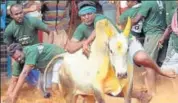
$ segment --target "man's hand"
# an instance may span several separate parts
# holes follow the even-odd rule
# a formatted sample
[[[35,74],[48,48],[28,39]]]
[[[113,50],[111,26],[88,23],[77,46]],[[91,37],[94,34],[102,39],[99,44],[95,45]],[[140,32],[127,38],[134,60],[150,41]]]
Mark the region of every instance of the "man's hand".
[[[17,100],[17,96],[12,94],[13,93],[10,94],[3,99],[2,100],[1,102],[4,103],[16,103]]]
[[[9,95],[7,99],[9,101],[6,103],[16,103],[17,100],[17,96],[12,93],[12,94]]]
[[[164,41],[164,37],[160,37],[162,38],[158,41],[158,48],[162,48],[163,46]]]
[[[18,80],[18,77],[14,76],[12,76],[11,79],[8,89],[6,95],[7,97],[11,95],[10,94],[14,91],[13,90],[15,87]]]
[[[83,44],[83,49],[82,47],[83,51],[83,53],[88,59],[90,52],[90,50],[88,46],[88,43],[85,41]]]

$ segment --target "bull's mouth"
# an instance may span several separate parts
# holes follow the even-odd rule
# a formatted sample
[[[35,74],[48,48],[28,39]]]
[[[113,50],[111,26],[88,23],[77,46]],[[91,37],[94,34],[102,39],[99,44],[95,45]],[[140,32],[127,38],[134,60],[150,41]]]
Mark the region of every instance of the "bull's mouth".
[[[127,73],[118,73],[117,76],[118,79],[123,79],[127,78]]]

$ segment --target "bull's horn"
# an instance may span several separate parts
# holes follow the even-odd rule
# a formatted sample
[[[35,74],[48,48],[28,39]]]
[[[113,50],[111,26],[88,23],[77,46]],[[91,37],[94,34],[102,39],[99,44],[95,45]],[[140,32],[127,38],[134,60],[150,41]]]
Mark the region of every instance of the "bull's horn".
[[[123,34],[127,37],[129,36],[131,28],[131,19],[132,18],[128,17],[127,23],[124,30]]]

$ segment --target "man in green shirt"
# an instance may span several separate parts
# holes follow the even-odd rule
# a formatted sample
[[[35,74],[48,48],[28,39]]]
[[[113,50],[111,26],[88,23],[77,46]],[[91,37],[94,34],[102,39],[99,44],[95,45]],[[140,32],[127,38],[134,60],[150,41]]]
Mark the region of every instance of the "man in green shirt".
[[[169,28],[170,25],[172,20],[173,15],[176,10],[176,9],[178,6],[178,2],[176,1],[163,1],[165,2],[166,14],[166,19],[167,27]],[[171,54],[173,47],[174,49],[173,44],[173,40],[175,37],[176,39],[175,34],[176,33],[172,32],[169,39],[168,38],[169,41],[167,50],[167,54],[165,55],[167,55],[165,59],[165,60],[168,59]]]
[[[80,9],[79,13],[78,13],[81,18],[82,23],[78,26],[74,32],[72,39],[67,42],[65,48],[68,52],[72,53],[78,50],[83,47],[83,46],[85,39],[89,39],[88,38],[92,33],[94,30],[96,22],[98,21],[107,18],[103,15],[99,14],[95,14],[96,12],[95,3],[91,1],[82,1],[78,4],[78,8],[81,9],[83,8],[82,12]],[[85,4],[86,8],[83,7]],[[87,14],[88,15],[83,15],[83,14]]]
[[[165,40],[167,40],[170,36],[171,40],[169,43],[172,43],[169,46],[171,45],[171,51],[168,51],[167,56],[166,54],[166,58],[162,66],[162,69],[165,70],[174,70],[178,75],[178,18],[177,20],[178,14],[178,9],[175,9],[174,11],[174,15],[172,14],[173,15],[172,19],[172,23],[168,26],[164,33],[164,34],[160,40],[159,39],[159,44],[163,44]]]
[[[12,5],[16,4],[20,4],[24,6],[24,5],[26,1],[27,0],[6,0],[7,8],[7,21],[6,19],[7,25],[12,21],[12,18],[10,16],[10,10],[8,9],[10,9]],[[42,9],[41,8],[41,5],[35,4],[33,5],[31,5],[31,6],[27,8],[23,8],[24,14],[38,10]]]
[[[29,72],[35,68],[37,68],[42,72],[43,72],[45,68],[52,58],[55,56],[65,52],[64,49],[52,44],[44,44],[46,43],[31,45],[32,46],[27,46],[23,48],[19,43],[12,43],[8,48],[8,53],[16,62],[16,66],[12,69],[13,71],[11,80],[11,84],[10,84],[7,92],[7,96],[8,96],[12,103],[15,103],[18,96],[18,94],[23,85],[25,81],[25,79],[29,73]],[[48,83],[48,87],[50,87],[52,83],[58,83],[58,75],[54,73],[58,73],[58,69],[57,71],[53,66],[53,70],[48,78],[49,79]],[[61,64],[57,62],[53,65],[59,65]],[[52,82],[50,81],[52,80]]]
[[[24,46],[35,44],[39,42],[38,39],[37,29],[38,30],[42,30],[48,33],[50,32],[49,27],[40,20],[36,18],[30,17],[25,17],[22,5],[18,4],[15,4],[10,7],[10,14],[13,19],[10,24],[6,27],[3,37],[4,35],[4,42],[9,45],[10,44],[14,42],[19,43]],[[51,44],[53,40],[51,38],[50,42]]]
[[[140,9],[135,18],[132,19],[132,25],[133,25],[137,24],[140,20],[144,19],[143,26],[143,31],[145,35],[144,46],[145,51],[152,57],[152,59],[156,61],[157,59],[158,54],[159,50],[158,45],[158,41],[161,37],[166,26],[165,17],[166,19],[165,13],[164,4],[161,0],[157,1],[159,0],[155,1],[142,1],[142,4]],[[155,75],[155,71],[151,70],[152,67],[145,67],[145,69],[149,69],[150,68],[150,70],[149,72],[153,75],[147,75],[147,83],[148,92],[152,95],[154,95],[156,91],[155,83],[156,83]]]
[[[126,24],[128,17],[134,18],[138,12],[141,6],[141,0],[135,0],[129,1],[129,0],[127,1],[128,9],[126,11],[121,14],[119,18],[118,24],[123,30],[124,25]],[[143,45],[144,40],[143,40],[144,38],[144,36],[142,32],[143,21],[145,20],[140,20],[137,24],[132,26],[131,34],[134,35]]]

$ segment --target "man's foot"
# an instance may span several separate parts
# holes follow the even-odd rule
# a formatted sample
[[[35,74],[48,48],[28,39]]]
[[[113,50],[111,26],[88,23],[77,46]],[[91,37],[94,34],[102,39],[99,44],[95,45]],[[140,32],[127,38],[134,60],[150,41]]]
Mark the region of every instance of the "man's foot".
[[[170,70],[163,71],[164,75],[170,78],[176,78],[176,73],[174,69],[170,69]]]

